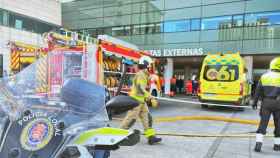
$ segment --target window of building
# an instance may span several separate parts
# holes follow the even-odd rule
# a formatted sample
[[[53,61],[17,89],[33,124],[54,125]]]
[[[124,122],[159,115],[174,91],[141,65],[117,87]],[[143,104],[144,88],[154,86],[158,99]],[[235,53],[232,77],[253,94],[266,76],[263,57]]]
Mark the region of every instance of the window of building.
[[[132,34],[135,35],[140,35],[141,33],[141,25],[134,25],[132,31],[133,29]]]
[[[15,19],[15,26],[13,26],[17,29],[22,29],[23,28],[22,24],[23,26],[23,21],[20,19]]]
[[[124,32],[125,36],[127,36],[131,35],[132,31],[131,27],[132,28],[131,26],[125,26],[124,28]]]
[[[201,23],[201,20],[199,19],[192,19],[191,22],[191,31],[196,31],[200,30],[201,26],[200,27]]]
[[[233,24],[232,22],[233,27],[242,27],[244,22],[244,15],[234,15],[233,18]]]
[[[231,28],[232,18],[232,16],[222,16],[224,17],[220,17],[206,18],[202,19],[201,24],[201,28],[202,30],[217,29]]]
[[[87,30],[86,30],[90,36],[95,37],[96,38],[98,34],[97,35],[97,30],[95,29],[89,29]]]
[[[111,35],[112,35],[112,28],[110,27],[106,27],[108,28],[104,28],[104,34]]]
[[[144,35],[145,34],[152,34],[154,31],[154,24],[147,24],[143,26],[145,29]]]
[[[112,35],[115,36],[124,36],[125,35],[124,31],[124,27],[122,26],[120,27],[113,27],[112,30]]]
[[[141,24],[139,30],[140,28],[140,34],[143,34],[141,35],[145,34],[147,25],[146,24],[142,24],[142,26]]]
[[[163,24],[161,23],[156,23],[155,26],[155,33],[159,33],[163,32]]]
[[[275,25],[280,24],[280,12],[269,12],[267,13],[263,13],[247,14],[245,17],[245,23],[248,25]]]
[[[98,35],[103,35],[104,33],[104,29],[102,28],[98,28],[97,30],[96,28],[97,34]]]
[[[155,24],[143,24],[145,25],[141,25],[141,34],[151,34],[155,32]]]
[[[3,12],[4,11],[0,10],[0,25],[3,25]]]
[[[27,31],[31,32],[40,33],[40,34],[51,31],[56,29],[59,27],[49,24],[27,17],[8,11],[2,10],[0,8],[0,25],[9,26],[9,27]]]
[[[3,25],[5,26],[9,26],[9,13],[8,12],[3,10],[2,12],[3,14]]]
[[[42,33],[40,34],[51,31],[52,30],[56,28],[52,26],[44,23],[42,22],[36,22],[36,32],[38,33]],[[30,29],[29,31],[31,31]]]
[[[179,21],[170,21],[164,22],[164,32],[178,32],[189,31],[190,29],[190,21],[188,20],[181,20]]]

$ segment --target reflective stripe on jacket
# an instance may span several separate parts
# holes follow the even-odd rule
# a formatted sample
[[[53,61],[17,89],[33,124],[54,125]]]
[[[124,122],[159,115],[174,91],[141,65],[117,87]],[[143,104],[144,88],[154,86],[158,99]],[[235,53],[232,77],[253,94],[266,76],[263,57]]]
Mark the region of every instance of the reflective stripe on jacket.
[[[280,97],[280,72],[277,72],[271,71],[262,75],[260,80],[257,86],[254,99],[254,104],[257,104],[257,101],[260,99],[275,99],[275,101],[277,97]],[[275,106],[279,106],[280,108],[280,105],[276,104]],[[265,103],[264,106],[266,106]],[[280,101],[279,102],[280,104]]]

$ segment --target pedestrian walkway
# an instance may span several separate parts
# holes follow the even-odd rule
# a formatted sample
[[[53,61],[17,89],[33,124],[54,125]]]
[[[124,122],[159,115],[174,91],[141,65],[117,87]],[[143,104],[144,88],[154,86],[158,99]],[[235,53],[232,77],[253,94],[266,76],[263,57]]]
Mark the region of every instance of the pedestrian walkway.
[[[146,140],[143,136],[140,143],[132,147],[123,147],[119,150],[112,152],[112,158],[278,158],[280,154],[279,152],[274,152],[272,148],[273,146],[273,138],[265,138],[265,140],[262,153],[255,153],[253,150],[255,143],[255,137],[245,138],[207,137],[208,138],[194,137],[179,137],[163,136],[163,143],[155,146],[151,146],[147,145]],[[252,125],[248,125],[225,122],[205,121],[202,120],[198,121],[188,121],[166,122],[155,123],[154,127],[160,132],[174,133],[213,134],[236,134],[252,132],[256,131],[256,126]],[[200,105],[188,104],[166,102],[162,103],[158,109],[150,109],[154,117],[169,117],[181,115],[190,116],[200,115],[217,116],[246,119],[254,120],[258,120],[258,112],[247,108],[245,111],[240,111],[232,109],[215,107],[207,109],[201,109]],[[114,126],[118,126],[118,122],[113,120],[112,125]],[[135,128],[141,129],[139,122]],[[272,133],[273,129],[271,127],[267,133]]]

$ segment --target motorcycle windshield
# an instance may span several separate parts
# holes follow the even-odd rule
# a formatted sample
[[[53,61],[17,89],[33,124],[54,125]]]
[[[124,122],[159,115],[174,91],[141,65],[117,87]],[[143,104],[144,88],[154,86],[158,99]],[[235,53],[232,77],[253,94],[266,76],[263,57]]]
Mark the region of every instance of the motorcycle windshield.
[[[64,53],[51,54],[39,59],[35,62],[14,75],[3,78],[0,82],[0,110],[4,112],[10,119],[15,121],[20,119],[28,113],[32,113],[34,115],[45,115],[49,118],[56,117],[58,122],[62,122],[65,127],[64,133],[74,133],[91,128],[94,126],[102,126],[107,122],[108,118],[105,106],[105,91],[103,87],[81,79],[83,75],[77,75],[83,73],[83,62],[78,63],[75,56],[73,63],[67,52],[67,58],[64,58]],[[71,73],[71,67],[74,67],[73,71],[76,75],[68,77],[72,75],[67,75],[67,79],[63,78],[66,69],[68,74]]]

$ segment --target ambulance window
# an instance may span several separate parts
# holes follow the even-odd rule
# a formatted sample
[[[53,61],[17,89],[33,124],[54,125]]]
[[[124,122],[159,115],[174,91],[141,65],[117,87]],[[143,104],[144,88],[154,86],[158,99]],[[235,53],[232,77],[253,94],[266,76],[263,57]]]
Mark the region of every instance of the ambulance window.
[[[233,81],[237,80],[239,76],[239,72],[238,67],[237,65],[206,65],[204,73],[204,79],[208,81]]]

